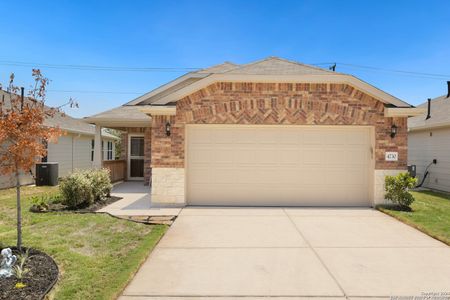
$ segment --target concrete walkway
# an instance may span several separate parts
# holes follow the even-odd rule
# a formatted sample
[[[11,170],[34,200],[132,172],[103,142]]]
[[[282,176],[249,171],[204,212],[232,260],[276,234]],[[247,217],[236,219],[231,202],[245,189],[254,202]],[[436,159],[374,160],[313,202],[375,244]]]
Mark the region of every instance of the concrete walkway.
[[[111,195],[124,198],[99,210],[99,212],[107,212],[116,216],[176,216],[182,210],[179,208],[159,208],[151,206],[151,191],[149,186],[145,186],[143,182],[139,181],[129,181],[120,183],[114,186]]]
[[[422,233],[375,210],[367,209],[223,208],[201,208],[189,207],[184,209],[119,299],[124,300],[237,299],[248,300],[273,298],[278,299],[375,299],[401,295],[420,296],[422,292],[450,292],[450,248]]]

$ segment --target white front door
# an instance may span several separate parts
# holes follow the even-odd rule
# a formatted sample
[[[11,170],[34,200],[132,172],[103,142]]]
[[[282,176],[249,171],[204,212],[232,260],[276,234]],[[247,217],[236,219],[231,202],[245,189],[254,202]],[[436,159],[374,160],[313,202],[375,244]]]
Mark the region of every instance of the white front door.
[[[371,175],[373,171],[371,153],[371,127],[345,126],[258,126],[236,125],[187,125],[187,202],[192,205],[297,206],[370,206]]]
[[[128,180],[144,180],[144,135],[129,135],[128,160]]]

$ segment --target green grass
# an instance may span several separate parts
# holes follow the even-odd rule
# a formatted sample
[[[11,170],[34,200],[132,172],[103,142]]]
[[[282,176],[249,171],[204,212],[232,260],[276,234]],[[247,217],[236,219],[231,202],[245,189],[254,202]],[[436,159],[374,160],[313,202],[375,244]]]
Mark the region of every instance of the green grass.
[[[411,192],[415,198],[415,200],[411,206],[412,212],[398,211],[383,207],[377,208],[389,215],[390,215],[407,224],[412,226],[433,237],[449,245],[450,245],[450,194],[439,193],[430,191],[418,191],[416,192]]]
[[[58,299],[113,299],[117,297],[159,240],[166,230],[168,226],[159,225],[155,226],[135,223],[130,221],[122,220],[103,214],[50,213],[38,214],[29,212],[30,202],[28,197],[45,193],[56,193],[57,189],[53,187],[24,187],[22,191],[23,221],[23,245],[27,247],[34,247],[47,253],[55,259],[60,269],[60,278],[57,285],[51,293],[51,298]],[[0,190],[0,244],[7,245],[16,245],[16,230],[15,189]]]

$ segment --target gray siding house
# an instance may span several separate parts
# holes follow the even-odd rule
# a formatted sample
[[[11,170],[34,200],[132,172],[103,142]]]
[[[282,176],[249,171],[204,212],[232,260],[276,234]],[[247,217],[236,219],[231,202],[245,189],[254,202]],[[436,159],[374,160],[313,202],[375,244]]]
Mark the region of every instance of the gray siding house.
[[[58,138],[57,143],[49,143],[47,147],[48,151],[47,156],[43,158],[43,161],[59,163],[59,176],[62,177],[67,175],[76,169],[85,169],[93,167],[93,157],[95,126],[89,124],[79,119],[74,118],[64,114],[57,114],[52,118],[47,119],[44,124],[49,127],[58,126],[66,133]],[[115,143],[119,138],[102,130],[102,160],[114,160],[116,149]],[[0,175],[0,189],[7,188],[15,186],[15,180],[14,176],[6,175]],[[34,184],[33,174],[29,173],[22,174],[20,181],[22,185]],[[0,91],[0,95],[7,95],[5,91]],[[10,98],[5,96],[5,102]],[[32,173],[36,170],[30,170]]]
[[[449,94],[432,99],[430,102],[430,112],[422,115],[409,118],[408,123],[408,164],[413,164],[417,166],[417,174],[419,182],[423,181],[423,187],[450,192],[450,99]],[[427,102],[418,106],[422,108],[427,108]],[[425,179],[423,177],[428,173]]]

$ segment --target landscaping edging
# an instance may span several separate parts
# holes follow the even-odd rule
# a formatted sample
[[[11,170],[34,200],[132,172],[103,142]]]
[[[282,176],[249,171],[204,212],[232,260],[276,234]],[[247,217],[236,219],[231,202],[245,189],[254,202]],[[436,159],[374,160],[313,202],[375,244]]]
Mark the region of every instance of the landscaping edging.
[[[57,203],[59,204],[50,204],[50,208],[43,210],[39,209],[37,206],[33,205],[30,207],[30,211],[34,213],[40,213],[57,212],[86,213],[95,212],[101,209],[122,199],[124,199],[121,197],[111,196],[106,199],[107,200],[99,201],[95,202],[95,203],[88,207],[75,209],[71,209],[64,205]]]
[[[15,284],[19,281],[14,276],[0,279],[0,299],[44,299],[49,292],[50,292],[57,282],[59,278],[59,267],[51,256],[39,250],[30,247],[28,260],[24,266],[30,270],[23,280],[23,283],[27,285],[21,289],[15,288]],[[18,252],[16,247],[11,247],[15,256]],[[23,250],[27,248],[22,248]]]

